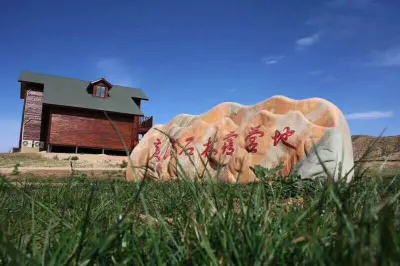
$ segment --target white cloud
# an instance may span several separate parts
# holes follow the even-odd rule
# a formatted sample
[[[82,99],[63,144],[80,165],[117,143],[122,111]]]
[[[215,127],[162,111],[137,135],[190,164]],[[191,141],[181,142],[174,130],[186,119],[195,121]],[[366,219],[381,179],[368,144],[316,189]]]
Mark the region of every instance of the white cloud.
[[[101,76],[105,78],[112,84],[124,86],[132,86],[134,82],[133,72],[126,66],[122,60],[115,58],[104,58],[96,62],[97,69],[97,73]]]
[[[320,38],[320,33],[316,33],[310,36],[306,37],[296,40],[297,49],[299,49],[300,50],[305,48],[306,47],[311,46],[318,42]]]
[[[375,3],[378,1],[372,0],[350,0],[352,1],[346,0],[332,0],[327,2],[327,6],[329,7],[336,8],[342,7],[355,8],[365,8],[370,7],[377,4]]]
[[[371,112],[367,112],[353,113],[345,115],[346,119],[351,120],[370,119],[376,119],[392,117],[393,116],[393,112],[391,111],[383,111],[385,112],[379,111],[369,111]]]
[[[262,59],[263,63],[264,63],[268,65],[275,64],[277,63],[284,58],[286,57],[284,56],[281,55],[277,56],[271,56],[265,57]]]
[[[370,62],[366,64],[372,66],[393,67],[400,66],[400,47],[395,47],[397,48],[391,48],[384,51],[374,51],[370,56],[371,59]]]
[[[231,92],[236,92],[237,90],[238,89],[234,88],[229,91]]]
[[[324,13],[310,18],[304,23],[308,26],[315,29],[320,30],[321,35],[323,33],[327,35],[331,41],[333,40],[342,42],[344,39],[353,38],[359,35],[359,33],[367,30],[370,31],[376,31],[376,27],[375,24],[361,16],[353,14],[334,14]]]

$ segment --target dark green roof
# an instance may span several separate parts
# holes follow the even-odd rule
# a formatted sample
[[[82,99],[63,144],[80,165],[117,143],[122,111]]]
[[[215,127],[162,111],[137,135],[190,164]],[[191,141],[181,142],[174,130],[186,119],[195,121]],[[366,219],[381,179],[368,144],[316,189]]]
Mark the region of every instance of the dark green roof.
[[[115,85],[113,85],[109,92],[109,97],[105,99],[94,97],[87,90],[91,82],[75,79],[43,74],[34,73],[26,71],[22,71],[18,81],[23,82],[29,82],[43,84],[44,89],[43,103],[48,104],[58,105],[82,108],[98,110],[103,110],[111,112],[139,115],[143,115],[143,114],[132,98],[136,98],[144,100],[149,100],[142,90],[138,89]]]

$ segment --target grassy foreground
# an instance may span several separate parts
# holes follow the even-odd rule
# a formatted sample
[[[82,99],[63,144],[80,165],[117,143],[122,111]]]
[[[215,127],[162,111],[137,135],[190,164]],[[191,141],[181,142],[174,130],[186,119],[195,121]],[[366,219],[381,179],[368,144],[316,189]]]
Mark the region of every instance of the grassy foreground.
[[[135,184],[118,181],[65,180],[56,184],[39,181],[16,185],[4,180],[0,181],[0,265],[7,265],[396,265],[400,260],[400,217],[399,200],[400,178],[357,178],[350,185],[321,180],[301,181],[295,175],[284,178],[271,174],[259,183],[244,185],[231,185],[211,182],[199,183],[185,180],[162,183],[150,182]]]

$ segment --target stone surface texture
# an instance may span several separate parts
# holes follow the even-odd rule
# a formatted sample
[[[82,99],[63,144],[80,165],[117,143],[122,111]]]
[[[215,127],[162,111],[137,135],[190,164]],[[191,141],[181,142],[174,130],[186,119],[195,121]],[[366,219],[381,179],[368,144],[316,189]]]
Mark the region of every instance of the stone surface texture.
[[[325,174],[316,154],[315,150],[329,171],[338,179],[339,168],[342,168],[342,176],[350,170],[354,164],[351,137],[347,122],[341,111],[333,104],[325,99],[313,98],[302,100],[295,100],[282,96],[275,96],[252,106],[245,106],[235,103],[227,102],[218,105],[206,113],[199,115],[178,115],[165,125],[155,125],[143,138],[131,154],[131,161],[134,167],[127,167],[126,180],[131,181],[137,181],[142,178],[145,172],[160,180],[168,180],[177,178],[184,171],[191,178],[196,178],[207,170],[214,178],[219,168],[218,180],[225,182],[232,183],[238,182],[245,183],[258,180],[250,167],[260,165],[267,168],[271,168],[283,163],[284,167],[283,172],[284,176],[296,171],[304,178],[314,178]],[[347,181],[352,180],[352,173],[347,176]]]

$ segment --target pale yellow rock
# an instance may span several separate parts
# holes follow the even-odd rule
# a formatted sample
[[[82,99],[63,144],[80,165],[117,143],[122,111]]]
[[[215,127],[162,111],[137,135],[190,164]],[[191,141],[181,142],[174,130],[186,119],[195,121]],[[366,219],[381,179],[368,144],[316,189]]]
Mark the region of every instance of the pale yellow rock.
[[[315,149],[327,168],[337,180],[339,176],[339,165],[341,164],[342,176],[350,170],[354,165],[350,131],[343,114],[335,105],[323,99],[315,98],[296,101],[283,96],[276,96],[252,106],[245,106],[235,103],[222,103],[204,114],[196,116],[188,115],[178,115],[165,125],[155,125],[143,138],[130,155],[134,167],[128,167],[126,177],[128,181],[140,180],[143,176],[145,171],[159,180],[168,180],[176,178],[182,175],[182,167],[188,177],[193,178],[201,176],[207,170],[213,177],[217,176],[217,169],[220,168],[219,180],[230,183],[239,182],[247,183],[257,180],[250,167],[257,165],[269,168],[284,164],[283,174],[287,175],[296,170],[301,174],[302,178],[314,178],[325,174],[316,154]],[[206,151],[214,139],[213,152]],[[176,149],[176,159],[171,153],[171,149],[174,145]],[[349,174],[346,181],[350,181],[353,175]],[[172,145],[170,138],[179,144]],[[314,142],[316,149],[312,148]]]

